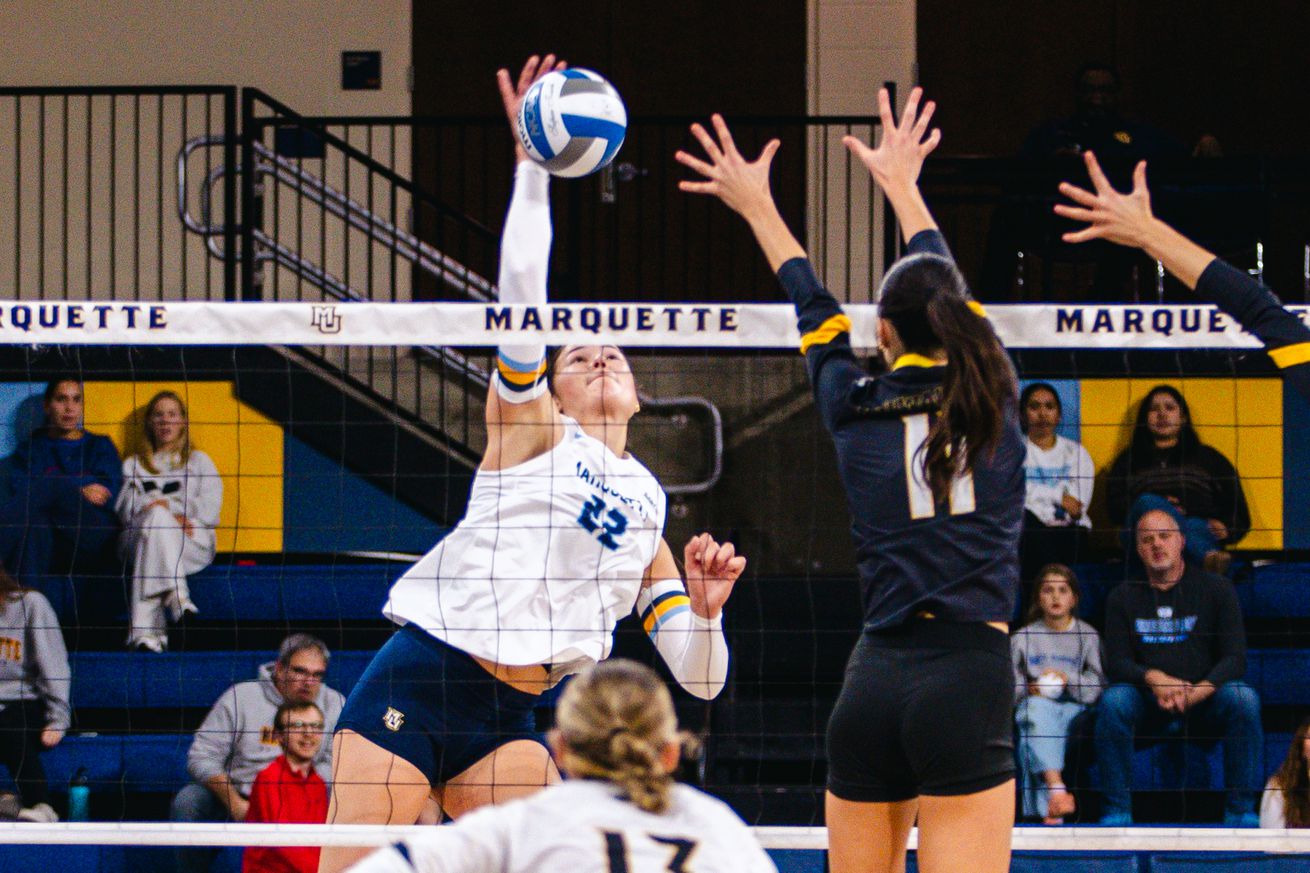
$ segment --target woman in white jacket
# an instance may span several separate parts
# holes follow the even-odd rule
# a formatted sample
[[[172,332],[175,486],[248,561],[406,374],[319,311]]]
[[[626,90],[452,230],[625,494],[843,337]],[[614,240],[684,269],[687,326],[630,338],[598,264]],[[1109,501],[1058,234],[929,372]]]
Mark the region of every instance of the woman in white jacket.
[[[1086,447],[1055,432],[1062,420],[1062,404],[1054,387],[1045,382],[1034,382],[1024,388],[1020,400],[1021,426],[1026,436],[1026,492],[1023,535],[1020,546],[1022,579],[1032,580],[1040,568],[1052,563],[1075,564],[1088,558],[1088,533],[1092,525],[1086,512],[1092,499],[1095,471]]]
[[[222,500],[222,481],[211,458],[191,445],[186,405],[173,391],[160,391],[146,406],[143,440],[124,462],[124,483],[116,507],[123,524],[121,552],[133,565],[128,636],[128,646],[162,653],[167,647],[166,613],[175,621],[198,611],[191,600],[186,577],[208,566],[214,559],[217,527]]]

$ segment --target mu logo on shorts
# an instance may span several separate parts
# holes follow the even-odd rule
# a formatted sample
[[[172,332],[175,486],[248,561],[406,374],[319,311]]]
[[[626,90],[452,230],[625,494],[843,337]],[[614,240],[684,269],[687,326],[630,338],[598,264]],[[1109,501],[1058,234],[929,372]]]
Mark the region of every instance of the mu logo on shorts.
[[[388,707],[382,718],[385,727],[394,732],[399,730],[403,724],[405,717],[403,713],[392,707]]]

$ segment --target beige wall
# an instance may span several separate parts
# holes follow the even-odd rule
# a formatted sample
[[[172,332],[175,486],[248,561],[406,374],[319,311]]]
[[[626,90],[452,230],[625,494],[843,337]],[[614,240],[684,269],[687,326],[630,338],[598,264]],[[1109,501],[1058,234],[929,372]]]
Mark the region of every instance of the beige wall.
[[[408,115],[411,19],[409,0],[294,2],[290,0],[171,2],[156,0],[64,0],[57,2],[0,2],[0,83],[37,86],[202,84],[256,86],[302,114]],[[106,297],[112,293],[162,298],[221,292],[221,264],[206,255],[202,238],[182,232],[176,213],[177,155],[186,140],[222,127],[221,109],[196,99],[68,98],[29,98],[0,100],[0,141],[21,145],[0,150],[0,199],[9,214],[20,211],[19,259],[0,267],[0,293],[22,296]],[[292,245],[297,237],[315,243],[304,252],[338,275],[345,264],[368,264],[369,245],[358,231],[347,235],[339,219],[322,220],[314,208],[295,210],[294,197],[282,189],[277,200],[279,238]],[[340,85],[342,50],[381,50],[383,62],[382,90],[345,92]],[[221,161],[221,151],[199,151],[188,164],[188,194],[193,212],[205,170]],[[405,222],[410,204],[401,191],[393,208],[389,186],[377,184],[372,209]],[[303,167],[344,191],[348,172],[340,160],[306,161]],[[401,135],[395,143],[396,170],[409,176],[409,138]],[[368,175],[356,166],[349,172],[352,196],[368,190]],[[0,222],[0,251],[14,250],[13,225]],[[409,269],[399,269],[397,297],[408,296]],[[273,198],[268,198],[265,227],[275,226]],[[385,156],[391,153],[390,138],[374,134]],[[352,266],[352,283],[362,288],[368,281]],[[373,264],[386,263],[385,251],[374,246]],[[136,193],[136,209],[124,194]],[[74,194],[64,203],[64,184]]]
[[[901,101],[916,81],[915,0],[810,0],[808,87],[810,113],[833,115],[876,114],[876,91],[886,81],[895,82]],[[851,166],[853,181],[849,206],[845,194],[848,159],[836,133],[825,142],[819,139],[811,143],[810,185],[812,210],[822,209],[822,203],[833,204],[826,222],[811,220],[810,228],[827,227],[822,237],[814,233],[807,243],[830,287],[844,299],[871,301],[875,283],[883,271],[881,201],[859,164]],[[856,128],[852,133],[867,139],[872,130]],[[847,259],[847,231],[850,235],[850,255]],[[870,221],[870,198],[874,203]]]

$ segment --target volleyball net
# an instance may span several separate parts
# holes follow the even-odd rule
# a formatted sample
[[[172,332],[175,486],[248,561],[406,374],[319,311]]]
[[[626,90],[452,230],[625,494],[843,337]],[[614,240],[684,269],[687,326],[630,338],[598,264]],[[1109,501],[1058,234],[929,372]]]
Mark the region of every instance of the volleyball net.
[[[45,382],[68,374],[82,381],[85,430],[108,436],[121,458],[141,450],[147,402],[166,389],[185,401],[193,444],[212,458],[223,483],[214,561],[189,577],[197,614],[168,627],[164,653],[126,649],[132,571],[112,544],[86,564],[60,565],[57,545],[47,574],[29,582],[51,600],[70,654],[72,725],[62,742],[42,754],[52,807],[67,818],[69,783],[90,787],[89,823],[0,825],[0,844],[169,845],[383,844],[395,840],[398,829],[166,823],[173,796],[191,781],[186,757],[205,715],[230,685],[255,678],[288,633],[314,633],[332,649],[325,684],[347,694],[392,628],[379,614],[390,583],[459,521],[486,437],[483,404],[494,346],[527,338],[551,345],[615,343],[627,350],[644,400],[628,444],[671,496],[666,538],[674,550],[702,529],[734,542],[751,563],[724,611],[733,664],[726,689],[711,705],[675,691],[681,721],[706,740],[704,758],[687,775],[733,805],[773,850],[822,850],[823,730],[859,627],[860,603],[846,509],[830,441],[814,413],[791,306],[770,304],[564,303],[537,307],[469,304],[66,302],[0,303],[0,454],[13,455],[44,421]],[[1060,433],[1085,445],[1097,469],[1089,550],[1068,558],[1083,585],[1078,614],[1099,629],[1108,592],[1125,574],[1119,526],[1104,503],[1103,474],[1130,440],[1139,403],[1156,384],[1172,384],[1187,398],[1199,437],[1234,463],[1249,507],[1250,530],[1236,543],[1231,571],[1247,625],[1247,681],[1262,699],[1261,784],[1282,762],[1310,700],[1310,597],[1304,593],[1310,537],[1303,507],[1310,504],[1310,408],[1285,388],[1257,342],[1209,306],[989,305],[987,309],[1026,384],[1044,381],[1062,401]],[[1016,828],[1015,849],[1038,852],[1310,852],[1310,844],[1294,833],[1208,827],[1223,816],[1224,787],[1221,737],[1173,732],[1143,741],[1134,755],[1133,800],[1141,829],[1083,827],[1098,810],[1095,755],[1084,736],[1085,769],[1072,785],[1081,817],[1064,829]],[[614,654],[660,664],[640,625],[630,617],[616,633]],[[870,355],[875,345],[875,307],[850,304],[854,346]],[[537,714],[540,728],[552,723],[548,701]],[[53,523],[32,514],[19,528]]]

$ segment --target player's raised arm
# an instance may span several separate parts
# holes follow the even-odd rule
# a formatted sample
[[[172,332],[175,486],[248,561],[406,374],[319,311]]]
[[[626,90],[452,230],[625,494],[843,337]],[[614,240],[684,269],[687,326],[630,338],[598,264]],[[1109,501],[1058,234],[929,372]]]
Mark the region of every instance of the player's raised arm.
[[[717,696],[725,684],[729,662],[729,652],[722,628],[722,609],[746,564],[746,558],[737,554],[732,542],[719,544],[706,532],[689,540],[684,549],[685,583],[667,543],[662,540],[654,560],[648,569],[635,606],[643,627],[680,685],[694,696],[708,700]]]
[[[548,450],[558,438],[558,413],[548,391],[545,344],[528,342],[501,345],[498,349],[486,407],[488,443],[482,466],[492,470],[514,465]],[[547,278],[552,239],[549,197],[549,173],[530,160],[514,134],[516,166],[512,197],[502,232],[498,284],[500,303],[544,305],[547,301]],[[505,68],[497,71],[497,83],[512,135],[520,105],[530,86],[547,73],[565,66],[552,55],[529,57],[515,82]]]
[[[1202,298],[1214,303],[1264,342],[1272,359],[1288,380],[1304,395],[1310,398],[1310,330],[1295,315],[1287,311],[1271,291],[1153,215],[1147,183],[1145,161],[1139,162],[1134,171],[1132,189],[1126,193],[1116,191],[1107,179],[1093,153],[1083,155],[1094,188],[1090,191],[1066,182],[1058,190],[1072,202],[1057,204],[1053,209],[1059,216],[1086,223],[1086,227],[1064,234],[1064,241],[1075,244],[1099,238],[1140,250],[1163,263],[1167,270]]]
[[[769,185],[770,166],[780,144],[776,139],[769,141],[754,161],[747,161],[738,150],[725,120],[716,113],[711,119],[716,135],[712,136],[701,124],[692,124],[691,131],[704,149],[705,159],[678,150],[676,160],[703,176],[702,180],[683,180],[678,187],[688,193],[714,195],[746,220],[787,295],[797,310],[801,347],[824,421],[831,423],[840,412],[849,387],[867,373],[854,359],[849,338],[851,323],[836,300],[817,278],[804,250],[779,213]]]

